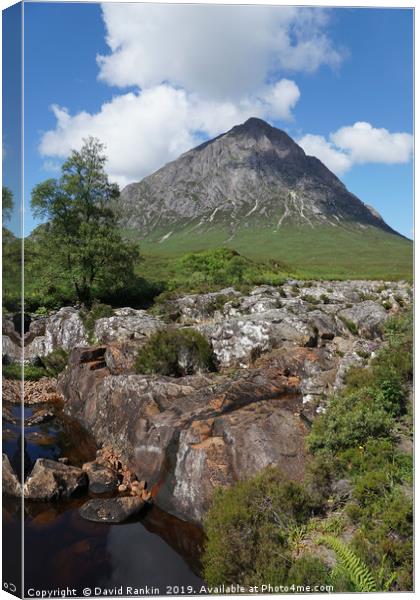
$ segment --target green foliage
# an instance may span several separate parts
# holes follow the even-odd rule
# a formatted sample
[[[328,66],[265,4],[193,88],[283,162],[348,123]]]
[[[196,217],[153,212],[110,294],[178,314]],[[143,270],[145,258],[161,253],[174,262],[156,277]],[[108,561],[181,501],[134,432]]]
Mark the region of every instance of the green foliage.
[[[242,286],[266,284],[273,285],[282,285],[286,279],[286,274],[281,264],[272,261],[265,263],[254,262],[242,256],[236,251],[225,248],[217,248],[213,250],[187,254],[175,260],[172,266],[173,272],[168,284],[168,289],[188,289],[194,291],[206,291],[231,286]]]
[[[30,381],[36,381],[42,378],[47,376],[46,370],[42,367],[29,364],[24,364],[24,376],[25,380]],[[20,363],[14,363],[7,365],[3,365],[2,370],[2,376],[6,379],[17,380],[21,380],[22,376],[22,371]]]
[[[190,225],[176,231],[163,243],[158,243],[168,231],[164,230],[158,231],[149,238],[142,239],[142,251],[155,256],[159,256],[167,261],[186,253],[197,252],[223,247],[234,250],[251,260],[261,262],[272,260],[280,261],[284,265],[283,269],[296,279],[308,279],[340,280],[347,279],[412,280],[413,243],[399,236],[370,227],[362,232],[356,228],[335,228],[331,235],[331,227],[294,226],[291,224],[275,233],[268,219],[260,228],[256,223],[251,230],[247,228],[238,229],[232,239],[228,226],[219,225],[205,232],[191,231]]]
[[[346,326],[349,331],[354,335],[357,335],[358,333],[357,325],[351,320],[344,317],[345,316],[340,316],[340,318]]]
[[[315,419],[307,442],[313,458],[308,465],[304,484],[293,492],[295,502],[306,510],[290,511],[289,498],[280,495],[285,483],[278,476],[266,481],[267,472],[225,490],[218,490],[205,522],[207,541],[204,557],[204,571],[207,581],[217,584],[241,580],[257,582],[262,579],[269,583],[307,581],[328,582],[334,585],[334,591],[412,590],[413,546],[412,455],[399,449],[398,441],[401,436],[408,435],[410,416],[406,399],[412,376],[412,314],[406,313],[388,320],[384,328],[386,344],[367,368],[353,370],[346,379],[346,389],[331,399],[325,413]],[[315,541],[319,538],[337,553],[338,565],[330,572],[311,550],[310,540]],[[335,483],[345,478],[349,490],[337,504]],[[337,537],[345,535],[351,537],[348,544]],[[261,506],[269,507],[268,512],[261,511]]]
[[[49,220],[43,231],[43,243],[40,249],[40,259],[50,267],[44,275],[53,289],[61,279],[67,280],[80,302],[90,307],[99,290],[118,287],[132,279],[134,264],[138,256],[137,245],[124,241],[118,230],[116,213],[112,210],[120,193],[117,185],[109,183],[104,167],[106,159],[103,153],[103,145],[93,138],[88,138],[80,151],[73,151],[62,167],[62,174],[59,180],[49,179],[35,186],[32,192],[31,204],[35,217]]]
[[[88,338],[91,344],[95,342],[94,337],[94,333],[95,323],[98,319],[111,317],[114,313],[114,309],[109,305],[103,304],[99,302],[94,302],[89,310],[85,308],[79,311],[79,314],[82,321],[86,330]]]
[[[56,377],[60,372],[66,368],[68,360],[68,353],[62,349],[56,349],[46,356],[38,359],[38,365],[24,363],[24,379],[30,381],[36,381],[44,377]],[[7,365],[3,365],[2,371],[3,377],[7,379],[20,380],[22,375],[21,363],[17,362]]]
[[[329,579],[329,571],[325,564],[318,558],[307,553],[294,561],[288,573],[288,585],[307,586],[317,586],[325,584]]]
[[[185,329],[171,329],[159,331],[153,334],[145,345],[139,349],[135,364],[136,372],[146,374],[158,374],[178,377],[204,371],[216,371],[216,361],[211,347],[207,340],[198,332],[193,329]]]
[[[57,377],[58,374],[66,368],[68,361],[68,354],[63,348],[59,348],[54,350],[46,356],[39,359],[42,367],[43,367],[47,376],[53,377]]]
[[[332,536],[322,536],[319,541],[321,543],[333,549],[336,554],[340,565],[345,571],[348,577],[355,587],[355,591],[360,592],[376,592],[376,586],[374,577],[368,568],[355,553],[340,540]]]
[[[289,530],[308,520],[315,508],[310,497],[301,485],[286,480],[279,469],[268,467],[251,479],[239,482],[230,488],[216,488],[212,505],[206,517],[204,526],[207,540],[203,561],[205,579],[211,586],[236,581],[239,575],[244,585],[257,585],[261,583],[284,585],[292,560],[291,550],[288,545]]]
[[[2,186],[2,214],[3,222],[8,221],[11,219],[14,204],[13,199],[13,194],[11,190],[6,186]]]

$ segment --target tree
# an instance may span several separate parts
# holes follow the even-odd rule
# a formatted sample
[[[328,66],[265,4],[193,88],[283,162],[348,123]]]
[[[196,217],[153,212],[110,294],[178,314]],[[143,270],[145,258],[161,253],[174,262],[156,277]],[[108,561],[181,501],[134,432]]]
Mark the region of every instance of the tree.
[[[3,221],[9,221],[11,218],[13,210],[13,194],[9,187],[3,186],[2,189],[2,215]]]
[[[103,152],[105,148],[97,139],[90,137],[84,143],[80,151],[73,150],[62,166],[60,180],[49,179],[33,188],[31,203],[34,215],[48,220],[43,236],[51,261],[52,269],[58,277],[67,277],[71,284],[79,301],[90,309],[98,289],[119,287],[134,277],[134,264],[138,256],[137,246],[123,239],[118,229],[117,219],[112,207],[119,198],[119,189],[117,185],[109,182],[105,169],[106,158]]]

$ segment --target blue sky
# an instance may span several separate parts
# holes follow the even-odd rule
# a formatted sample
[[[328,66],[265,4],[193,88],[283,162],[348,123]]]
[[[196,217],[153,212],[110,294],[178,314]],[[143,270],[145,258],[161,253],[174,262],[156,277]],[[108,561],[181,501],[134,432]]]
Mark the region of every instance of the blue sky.
[[[168,7],[144,5],[107,5],[103,12],[99,4],[54,4],[30,3],[25,5],[25,196],[28,204],[31,187],[48,177],[56,177],[61,160],[89,134],[101,137],[108,147],[110,176],[122,185],[138,180],[204,139],[216,135],[255,114],[286,130],[306,151],[321,158],[361,200],[375,207],[390,225],[408,237],[412,237],[412,44],[412,11],[407,9],[338,9],[323,11],[261,7]],[[26,209],[26,234],[36,225]]]

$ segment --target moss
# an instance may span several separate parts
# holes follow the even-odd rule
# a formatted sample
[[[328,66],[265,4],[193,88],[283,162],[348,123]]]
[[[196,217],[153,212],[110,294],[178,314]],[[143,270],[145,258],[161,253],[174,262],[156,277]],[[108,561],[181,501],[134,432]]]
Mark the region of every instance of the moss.
[[[189,329],[169,329],[154,333],[148,341],[138,352],[135,364],[136,372],[146,374],[158,374],[177,377],[204,371],[216,371],[216,361],[211,347],[207,340],[197,330]]]

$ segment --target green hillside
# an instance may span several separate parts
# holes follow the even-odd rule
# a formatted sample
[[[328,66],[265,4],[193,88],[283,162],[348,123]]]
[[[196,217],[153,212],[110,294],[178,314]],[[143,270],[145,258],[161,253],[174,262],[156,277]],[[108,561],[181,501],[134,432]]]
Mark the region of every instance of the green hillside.
[[[247,258],[260,262],[273,260],[282,263],[283,269],[293,276],[307,278],[324,278],[412,279],[413,257],[413,243],[405,238],[385,232],[375,227],[361,228],[294,226],[290,225],[276,232],[267,228],[255,228],[252,232],[244,228],[238,231],[233,239],[228,242],[229,234],[226,228],[217,228],[197,234],[191,233],[191,226],[171,235],[162,242],[156,241],[163,237],[166,232],[155,232],[154,239],[139,240],[142,253],[164,259],[162,266],[166,264],[166,259],[180,256],[188,252],[197,252],[208,249],[225,247],[235,250]],[[159,260],[154,260],[154,270],[158,269]],[[131,237],[135,237],[135,231],[125,232]]]

